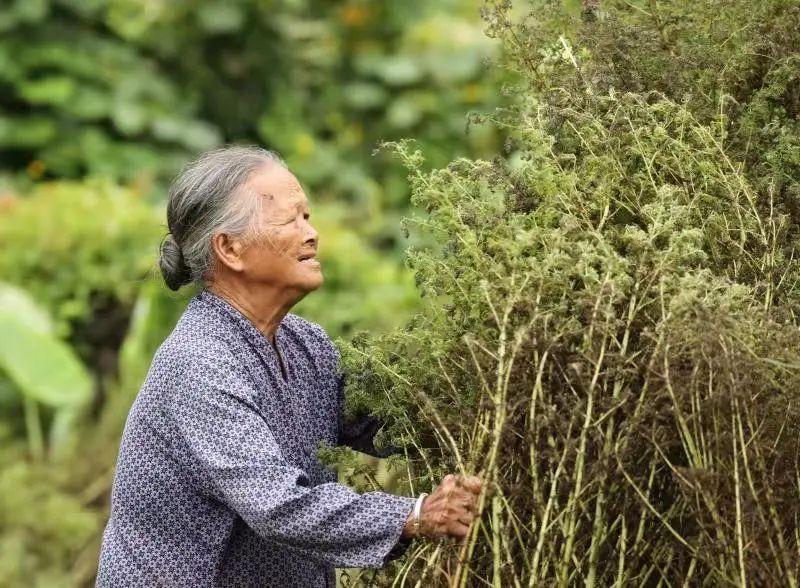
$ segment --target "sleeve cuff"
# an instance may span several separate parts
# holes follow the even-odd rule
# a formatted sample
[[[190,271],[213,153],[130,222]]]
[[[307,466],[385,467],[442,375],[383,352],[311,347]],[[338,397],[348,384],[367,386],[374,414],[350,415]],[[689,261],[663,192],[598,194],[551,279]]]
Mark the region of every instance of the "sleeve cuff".
[[[402,532],[409,514],[413,511],[416,499],[412,497],[392,496],[393,501],[396,505],[398,515],[397,519],[397,523],[391,536],[391,548],[384,557],[383,563],[384,567],[389,561],[400,557],[406,552],[412,541],[411,539],[401,538]]]

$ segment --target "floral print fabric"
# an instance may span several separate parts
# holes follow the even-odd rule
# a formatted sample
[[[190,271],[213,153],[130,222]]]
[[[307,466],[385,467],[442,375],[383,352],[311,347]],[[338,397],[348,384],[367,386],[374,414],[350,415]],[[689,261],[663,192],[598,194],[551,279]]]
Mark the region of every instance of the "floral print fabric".
[[[371,441],[378,423],[370,418],[351,425],[341,422],[343,396],[337,351],[321,327],[288,313],[276,331],[275,343],[286,368],[285,379],[274,346],[244,316],[219,297],[205,290],[193,299],[172,334],[158,350],[144,384],[130,412],[123,435],[112,495],[111,515],[104,533],[97,586],[269,586],[314,588],[334,585],[333,567],[381,567],[408,546],[398,539],[415,499],[378,492],[359,494],[336,482],[336,474],[319,463],[316,454],[318,443],[349,444],[359,450],[374,452]]]

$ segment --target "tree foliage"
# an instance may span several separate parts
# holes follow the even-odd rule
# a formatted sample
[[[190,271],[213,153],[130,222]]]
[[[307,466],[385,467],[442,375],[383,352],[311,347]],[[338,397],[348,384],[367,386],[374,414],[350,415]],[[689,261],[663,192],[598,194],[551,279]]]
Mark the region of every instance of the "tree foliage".
[[[491,130],[478,131],[464,142],[465,113],[496,101],[493,74],[487,74],[483,61],[495,54],[495,46],[483,35],[475,17],[475,3],[444,0],[440,3],[343,0],[338,2],[261,0],[148,2],[126,0],[16,0],[0,9],[0,171],[26,170],[27,178],[75,178],[90,174],[155,185],[156,192],[189,156],[223,142],[257,143],[279,151],[296,174],[320,197],[333,195],[356,204],[371,218],[385,208],[405,211],[408,195],[400,167],[371,155],[378,141],[414,134],[427,146],[433,158],[443,163],[456,152],[489,152],[496,144]],[[388,222],[380,228],[383,239],[395,239]]]
[[[505,151],[490,161],[461,158],[429,173],[422,167],[423,155],[406,142],[393,146],[407,166],[415,203],[427,212],[415,225],[437,243],[409,255],[419,288],[430,302],[405,329],[374,339],[357,339],[346,351],[353,411],[366,406],[387,418],[386,441],[403,448],[410,490],[427,490],[447,472],[482,473],[496,494],[480,501],[482,517],[463,546],[419,543],[405,562],[384,578],[386,583],[465,586],[681,584],[798,585],[798,532],[795,503],[798,492],[798,284],[796,199],[800,185],[797,116],[800,9],[793,3],[776,0],[754,4],[732,0],[724,3],[634,2],[584,3],[582,12],[569,13],[551,2],[516,20],[507,2],[489,2],[485,11],[489,33],[502,39],[512,67],[526,80],[515,89],[516,105],[485,118],[509,133]]]

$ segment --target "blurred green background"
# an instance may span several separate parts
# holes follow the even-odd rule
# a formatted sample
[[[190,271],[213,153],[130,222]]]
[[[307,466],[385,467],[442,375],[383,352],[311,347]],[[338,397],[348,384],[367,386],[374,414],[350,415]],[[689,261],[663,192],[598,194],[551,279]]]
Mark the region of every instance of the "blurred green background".
[[[497,132],[486,126],[467,126],[468,113],[489,111],[500,104],[502,78],[487,64],[497,57],[498,46],[483,34],[479,0],[5,0],[0,9],[0,586],[84,586],[93,582],[120,434],[128,411],[156,349],[172,327],[192,292],[170,293],[161,285],[154,266],[159,242],[165,234],[164,197],[170,180],[185,162],[203,150],[231,142],[261,145],[279,151],[304,186],[312,204],[327,284],[299,305],[295,311],[323,325],[333,337],[349,338],[358,330],[381,331],[402,323],[420,303],[402,257],[410,243],[402,234],[400,219],[410,214],[405,171],[385,153],[373,153],[380,141],[414,137],[435,166],[459,156],[490,156],[500,148]]]

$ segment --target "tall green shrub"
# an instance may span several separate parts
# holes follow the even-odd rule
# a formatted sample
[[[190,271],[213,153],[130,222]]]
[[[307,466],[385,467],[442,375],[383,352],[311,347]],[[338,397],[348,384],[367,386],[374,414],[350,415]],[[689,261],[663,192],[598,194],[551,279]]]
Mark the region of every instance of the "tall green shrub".
[[[464,545],[419,543],[385,581],[400,585],[504,586],[563,585],[797,585],[800,543],[797,521],[800,355],[796,251],[797,113],[800,10],[789,2],[727,2],[723,4],[663,2],[585,3],[582,13],[560,12],[548,3],[523,20],[512,22],[508,2],[489,3],[485,13],[490,33],[503,38],[510,64],[527,79],[515,92],[518,106],[486,117],[508,131],[507,150],[491,161],[460,159],[430,173],[423,171],[423,155],[404,142],[394,146],[408,168],[415,203],[427,212],[415,225],[437,243],[409,257],[428,305],[404,330],[372,340],[359,339],[346,351],[352,411],[366,405],[386,417],[386,441],[405,448],[407,480],[411,491],[427,490],[448,472],[482,473],[496,494],[480,501],[482,516]]]

